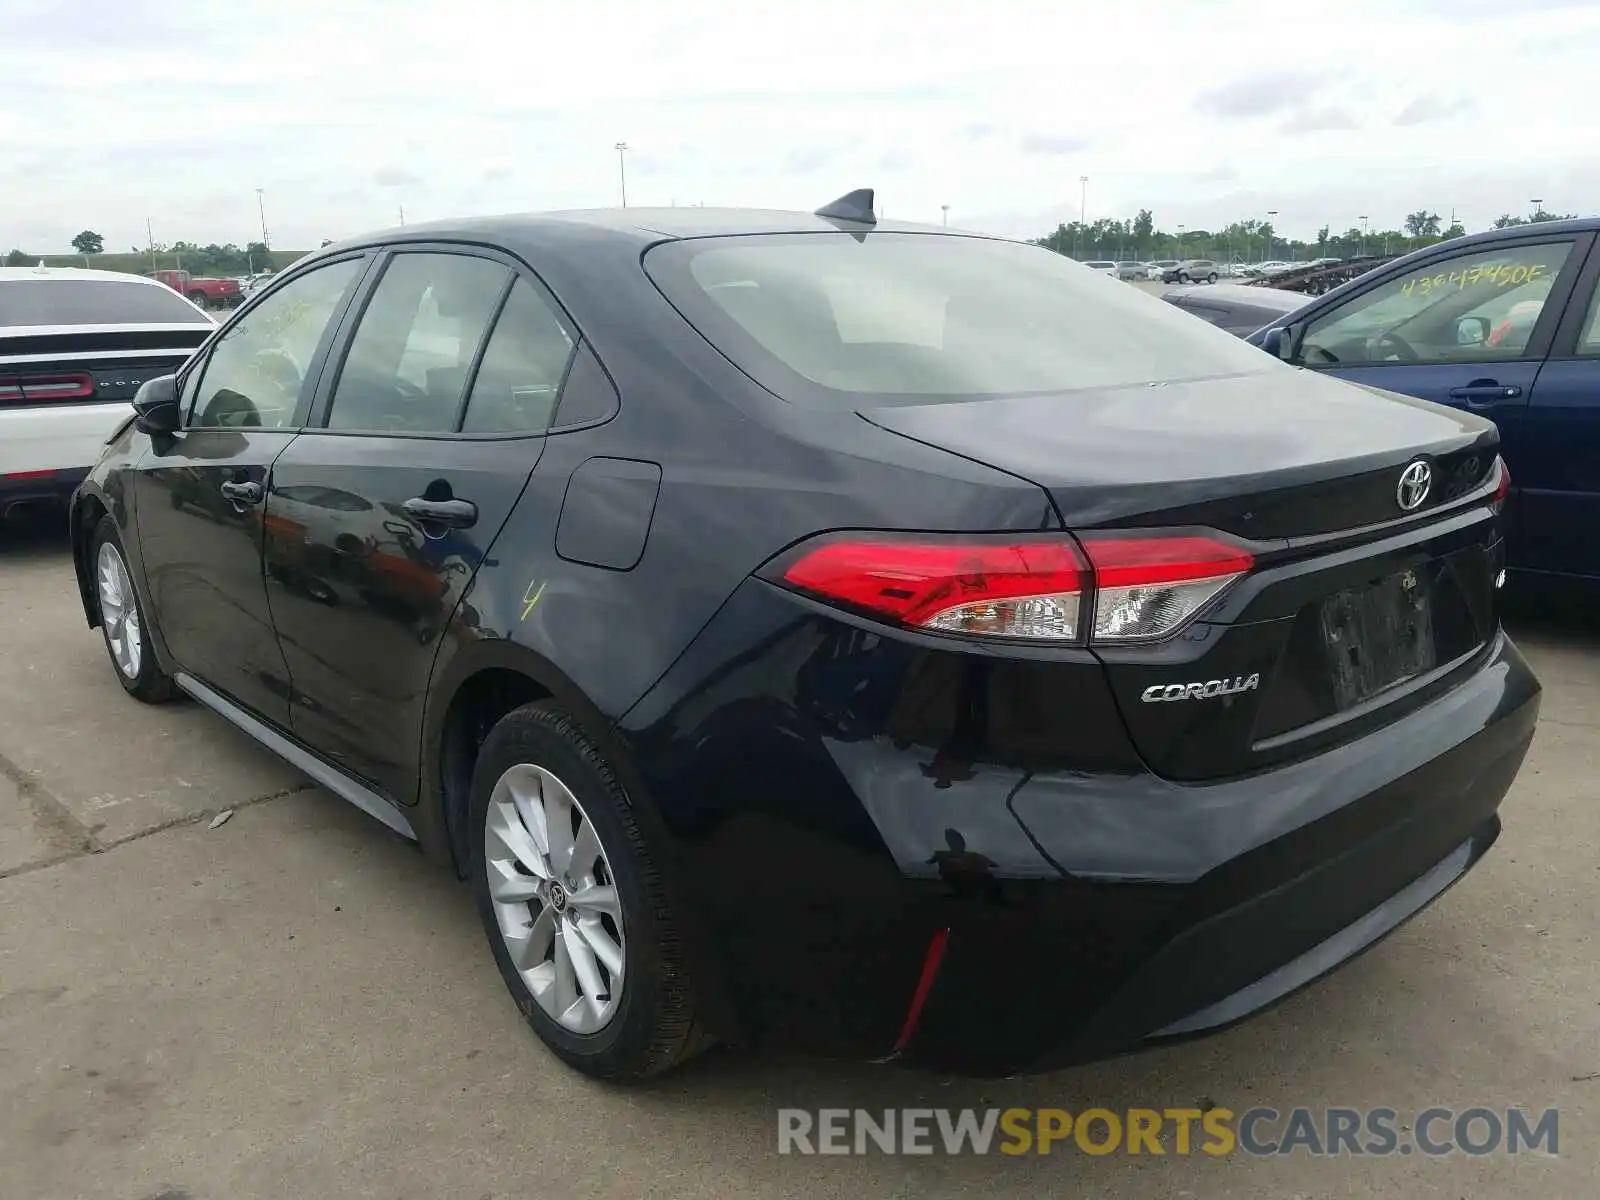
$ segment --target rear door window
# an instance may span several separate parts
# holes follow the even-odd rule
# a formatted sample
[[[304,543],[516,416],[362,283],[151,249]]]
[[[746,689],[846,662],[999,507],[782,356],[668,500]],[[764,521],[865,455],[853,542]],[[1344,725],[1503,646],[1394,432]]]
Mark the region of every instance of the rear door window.
[[[465,254],[406,252],[394,255],[372,295],[351,342],[332,395],[326,424],[330,429],[401,433],[436,433],[456,431],[469,374],[490,323],[512,278],[509,269],[492,260]]]

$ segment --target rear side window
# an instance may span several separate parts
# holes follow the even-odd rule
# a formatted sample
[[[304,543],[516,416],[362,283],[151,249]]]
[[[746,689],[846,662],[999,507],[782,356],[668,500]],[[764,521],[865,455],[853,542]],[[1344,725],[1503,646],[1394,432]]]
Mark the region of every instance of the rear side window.
[[[786,400],[855,407],[866,397],[913,402],[1059,391],[1282,369],[1270,357],[1142,292],[1088,271],[1041,247],[956,235],[842,232],[682,240],[658,245],[646,255],[645,267],[662,291],[709,340],[756,381]]]
[[[552,300],[538,286],[519,278],[508,297],[480,363],[467,404],[462,430],[466,433],[541,433],[548,429],[576,339],[562,321]]]
[[[361,317],[333,394],[327,422],[328,428],[366,431],[435,433],[455,431],[470,368],[512,275],[507,268],[490,260],[469,255],[409,252],[393,257]]]
[[[132,324],[206,324],[210,320],[172,290],[157,284],[103,280],[43,279],[0,281],[0,327],[73,325]]]

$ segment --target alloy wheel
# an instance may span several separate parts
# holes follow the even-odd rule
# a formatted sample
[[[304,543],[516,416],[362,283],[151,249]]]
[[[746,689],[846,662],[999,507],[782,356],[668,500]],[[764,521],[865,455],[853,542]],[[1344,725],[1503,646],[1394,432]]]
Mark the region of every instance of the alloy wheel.
[[[484,827],[486,879],[500,934],[511,961],[541,1009],[553,1020],[572,1033],[593,1034],[605,1027],[617,1011],[625,978],[625,938],[620,896],[599,834],[571,790],[551,772],[533,764],[518,764],[502,774],[491,793]]]
[[[102,543],[97,556],[98,594],[101,620],[109,650],[117,669],[129,680],[137,680],[142,663],[143,643],[139,612],[128,572],[122,557],[114,544],[108,541]]]

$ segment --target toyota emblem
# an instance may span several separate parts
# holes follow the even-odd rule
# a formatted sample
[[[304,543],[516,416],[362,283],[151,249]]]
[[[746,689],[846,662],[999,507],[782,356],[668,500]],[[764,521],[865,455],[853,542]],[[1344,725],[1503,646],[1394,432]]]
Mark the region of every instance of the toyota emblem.
[[[1432,470],[1428,463],[1420,459],[1409,464],[1401,473],[1397,487],[1396,498],[1400,509],[1407,512],[1414,511],[1425,502],[1430,492],[1432,481]]]

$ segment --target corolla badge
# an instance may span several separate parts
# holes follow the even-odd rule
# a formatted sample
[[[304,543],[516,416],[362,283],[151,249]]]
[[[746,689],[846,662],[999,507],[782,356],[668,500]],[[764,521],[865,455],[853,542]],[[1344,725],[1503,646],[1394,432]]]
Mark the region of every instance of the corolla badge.
[[[1259,672],[1246,677],[1164,685],[1156,685],[1146,688],[1141,694],[1141,701],[1145,703],[1170,702],[1216,698],[1253,690],[1259,688],[1260,678]]]
[[[1415,510],[1425,502],[1430,492],[1432,481],[1432,469],[1426,461],[1416,460],[1411,463],[1402,471],[1397,485],[1396,498],[1400,509],[1407,512]]]

